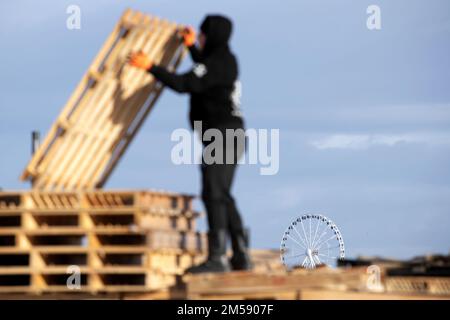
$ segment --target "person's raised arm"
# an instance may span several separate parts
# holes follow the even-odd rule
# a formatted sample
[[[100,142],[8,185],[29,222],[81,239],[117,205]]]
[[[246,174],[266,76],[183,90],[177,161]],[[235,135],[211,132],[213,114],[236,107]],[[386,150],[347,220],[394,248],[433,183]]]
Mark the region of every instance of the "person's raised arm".
[[[188,49],[190,53],[191,57],[194,62],[200,62],[201,60],[201,53],[199,49],[197,48],[195,44],[196,36],[195,30],[190,26],[185,26],[181,31],[181,35],[183,39],[184,44]]]
[[[182,74],[176,74],[169,71],[162,67],[156,66],[152,66],[148,71],[157,79],[163,83],[163,84],[180,93],[200,93],[204,91],[213,85],[213,77],[207,74],[206,67],[204,64],[197,64],[192,70],[186,73]]]
[[[180,93],[200,93],[214,85],[214,82],[220,77],[214,76],[214,75],[212,70],[208,70],[206,64],[196,64],[192,70],[183,74],[177,74],[169,71],[163,67],[154,65],[144,53],[138,52],[139,53],[134,53],[129,56],[129,63],[133,66],[146,70],[154,76],[154,77],[165,85]]]

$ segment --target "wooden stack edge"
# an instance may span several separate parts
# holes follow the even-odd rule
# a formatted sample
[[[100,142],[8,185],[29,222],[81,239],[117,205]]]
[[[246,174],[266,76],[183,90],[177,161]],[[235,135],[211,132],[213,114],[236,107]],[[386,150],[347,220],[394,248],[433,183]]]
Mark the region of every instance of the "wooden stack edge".
[[[315,270],[314,271],[298,270],[291,272],[281,271],[263,272],[254,272],[250,271],[240,272],[236,272],[218,275],[213,274],[205,275],[188,275],[184,277],[185,283],[185,294],[187,299],[298,299],[300,291],[304,289],[323,289],[344,291],[347,290],[359,290],[362,286],[366,277],[364,273],[353,271]]]
[[[408,300],[413,299],[450,299],[450,278],[425,277],[421,279],[409,277],[387,277],[383,279],[382,289],[375,290],[368,288],[367,283],[369,276],[366,272],[366,268],[340,269],[333,270],[325,268],[311,271],[303,270],[297,270],[290,272],[283,271],[237,272],[225,274],[191,275],[183,276],[184,284],[181,290],[172,293],[172,297],[187,299],[219,299],[224,300],[229,299],[238,300],[259,299],[306,300],[310,299],[317,300],[323,299],[332,300],[360,299],[362,300],[393,299],[397,300],[402,299]]]
[[[196,231],[196,220],[199,214],[192,209],[192,196],[158,191],[102,191],[98,190],[73,192],[41,192],[33,190],[22,192],[18,191],[0,192],[0,293],[10,293],[83,292],[87,293],[108,292],[144,292],[166,288],[175,284],[176,278],[187,268],[203,259],[206,248],[206,238],[204,234]],[[79,267],[81,288],[74,290],[66,286],[71,273],[71,266]]]
[[[60,284],[54,283],[58,278],[51,275],[62,275],[64,270],[60,267],[49,268],[44,272],[38,269],[32,273],[37,283],[51,280],[38,288],[28,287],[17,287],[13,290],[0,290],[0,298],[23,298],[92,299],[217,299],[224,300],[231,299],[238,300],[259,299],[270,300],[274,299],[291,300],[347,300],[351,299],[366,300],[379,300],[450,299],[450,279],[443,277],[396,277],[382,276],[381,288],[368,288],[369,276],[366,268],[340,268],[336,269],[322,268],[314,270],[294,270],[287,273],[280,263],[276,266],[277,254],[276,250],[252,250],[252,256],[257,265],[254,271],[233,272],[220,274],[184,275],[167,270],[161,271],[174,263],[166,261],[176,252],[164,251],[157,252],[147,249],[155,261],[150,261],[147,268],[126,266],[103,266],[97,269],[86,267],[81,270],[86,276],[79,290],[71,290]],[[133,278],[134,284],[114,284],[112,275],[117,275],[116,280],[124,275]],[[192,256],[199,261],[204,257]],[[186,257],[185,264],[187,267],[190,263]],[[157,257],[158,254],[165,254],[165,257]]]
[[[386,292],[401,294],[402,293],[414,293],[424,295],[442,296],[445,297],[450,298],[450,277],[414,277],[410,276],[406,277],[400,276],[393,276],[391,277],[386,277],[384,284]]]
[[[176,284],[177,278],[187,268],[203,259],[200,255],[195,255],[182,252],[157,251],[153,250],[141,254],[147,261],[141,265],[136,266],[128,265],[103,265],[95,266],[79,265],[64,266],[23,267],[0,267],[0,294],[20,293],[25,294],[68,293],[76,294],[83,293],[95,294],[113,292],[119,293],[130,292],[150,292],[165,289]],[[102,256],[100,252],[91,251],[88,255],[88,259],[100,261]],[[80,282],[78,283],[71,278],[74,274],[75,266],[80,273]],[[125,251],[122,255],[131,254]]]

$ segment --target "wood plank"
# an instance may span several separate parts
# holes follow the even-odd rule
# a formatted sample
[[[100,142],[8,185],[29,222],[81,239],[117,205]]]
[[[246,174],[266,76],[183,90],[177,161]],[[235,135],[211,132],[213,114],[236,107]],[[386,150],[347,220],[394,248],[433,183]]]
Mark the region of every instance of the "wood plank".
[[[11,275],[18,275],[31,274],[33,271],[34,270],[27,266],[9,266],[7,267],[0,267],[0,276]]]

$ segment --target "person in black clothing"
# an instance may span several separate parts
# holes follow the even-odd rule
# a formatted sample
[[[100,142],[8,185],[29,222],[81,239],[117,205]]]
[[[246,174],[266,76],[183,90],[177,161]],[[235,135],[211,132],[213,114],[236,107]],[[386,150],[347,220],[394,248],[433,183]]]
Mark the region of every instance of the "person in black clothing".
[[[220,160],[214,163],[203,157],[201,166],[202,178],[202,198],[207,212],[209,229],[208,236],[208,259],[200,265],[189,268],[187,272],[191,273],[212,272],[223,272],[232,270],[244,270],[251,269],[252,265],[248,252],[248,233],[244,226],[230,191],[237,163],[244,151],[243,143],[244,137],[244,123],[239,105],[240,89],[238,78],[238,66],[237,61],[228,44],[232,29],[232,23],[228,18],[218,15],[207,15],[200,27],[201,32],[198,38],[199,47],[195,47],[195,33],[192,28],[188,27],[182,33],[185,45],[189,48],[192,59],[196,63],[192,70],[183,74],[177,74],[170,72],[164,68],[153,64],[146,55],[141,52],[130,54],[129,63],[134,66],[147,70],[159,81],[177,92],[190,94],[190,110],[189,117],[191,126],[194,130],[197,121],[201,121],[202,132],[198,134],[203,138],[203,132],[209,129],[219,130],[223,135],[223,143],[221,150],[215,149],[219,154],[213,154]],[[230,237],[233,251],[231,261],[227,260],[226,255],[227,233]],[[226,143],[226,132],[230,130],[241,133],[235,135],[232,145]],[[214,141],[205,141],[201,140],[205,148]]]

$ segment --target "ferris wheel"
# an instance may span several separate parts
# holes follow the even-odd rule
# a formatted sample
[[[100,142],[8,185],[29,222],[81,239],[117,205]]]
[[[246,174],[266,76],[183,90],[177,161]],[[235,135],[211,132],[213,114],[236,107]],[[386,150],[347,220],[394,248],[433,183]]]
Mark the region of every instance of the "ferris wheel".
[[[301,267],[309,269],[313,269],[320,265],[327,265],[332,267],[336,265],[338,259],[343,259],[345,255],[344,241],[338,228],[331,220],[322,215],[311,214],[307,214],[298,218],[291,223],[284,233],[281,244],[281,262],[289,269]]]

